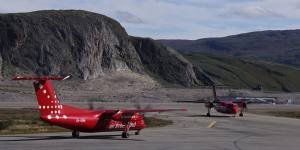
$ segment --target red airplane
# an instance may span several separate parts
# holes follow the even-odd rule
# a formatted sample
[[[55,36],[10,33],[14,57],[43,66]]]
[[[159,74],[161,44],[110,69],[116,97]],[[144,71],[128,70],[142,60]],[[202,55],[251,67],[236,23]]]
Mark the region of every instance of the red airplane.
[[[221,113],[230,114],[236,115],[238,112],[240,117],[243,117],[243,112],[247,107],[246,103],[241,101],[225,100],[221,100],[217,97],[216,93],[216,89],[214,84],[213,87],[213,95],[214,99],[211,103],[211,101],[209,101],[205,103],[205,107],[206,107],[208,111],[206,115],[209,117],[211,116],[211,114],[210,112],[212,108],[215,108],[216,111]]]
[[[71,76],[63,77],[22,77],[18,76],[13,78],[12,80],[35,80],[35,82],[33,83],[39,107],[40,119],[51,124],[72,130],[72,137],[79,138],[79,132],[101,132],[122,131],[122,138],[129,138],[129,130],[136,130],[135,134],[138,135],[143,128],[145,128],[144,115],[140,113],[151,112],[181,111],[186,111],[186,109],[155,109],[133,110],[126,109],[122,110],[87,110],[73,107],[67,105],[61,104],[51,84],[51,80],[65,80]]]

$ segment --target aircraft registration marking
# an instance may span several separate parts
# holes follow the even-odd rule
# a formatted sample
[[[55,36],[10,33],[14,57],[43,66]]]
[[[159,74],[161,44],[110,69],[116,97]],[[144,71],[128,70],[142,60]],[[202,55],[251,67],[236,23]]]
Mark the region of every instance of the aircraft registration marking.
[[[76,118],[76,123],[85,123],[86,121],[86,119],[82,118]]]

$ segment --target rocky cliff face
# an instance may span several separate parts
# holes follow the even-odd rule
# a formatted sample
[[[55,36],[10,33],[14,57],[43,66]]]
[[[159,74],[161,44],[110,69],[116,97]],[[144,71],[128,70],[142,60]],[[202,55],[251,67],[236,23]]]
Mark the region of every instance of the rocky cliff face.
[[[64,10],[62,11],[40,11],[28,13],[4,14],[0,14],[0,63],[1,73],[6,79],[17,73],[22,74],[53,75],[61,74],[59,75],[70,74],[81,79],[93,79],[103,75],[108,75],[113,72],[121,71],[132,72],[142,74],[148,73],[171,84],[178,84],[189,87],[197,85],[200,83],[195,76],[192,64],[175,51],[149,39],[136,38],[128,36],[125,30],[119,23],[112,19],[102,15],[85,11]]]
[[[195,86],[201,84],[196,77],[193,69],[193,65],[181,55],[177,52],[171,48],[167,47],[160,43],[148,38],[131,37],[133,45],[134,45],[140,57],[142,62],[147,70],[151,72],[154,77],[161,79],[168,82],[183,85],[189,87]]]
[[[130,70],[138,72],[142,72],[142,66],[138,55],[130,42],[126,32],[119,23],[105,16],[85,11],[70,11],[41,11],[29,13],[15,14],[6,14],[0,16],[0,52],[2,56],[4,64],[40,75],[59,74],[66,74],[70,73],[78,77],[85,79],[95,78],[102,74],[118,70]]]

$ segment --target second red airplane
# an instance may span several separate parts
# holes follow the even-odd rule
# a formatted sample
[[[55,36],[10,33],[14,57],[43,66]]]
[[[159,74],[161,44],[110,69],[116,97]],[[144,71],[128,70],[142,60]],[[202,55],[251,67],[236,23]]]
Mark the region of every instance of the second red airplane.
[[[243,117],[243,113],[247,106],[246,102],[242,101],[227,100],[223,100],[218,98],[216,93],[216,89],[215,85],[212,85],[213,93],[213,101],[209,101],[205,102],[205,107],[206,107],[208,111],[206,115],[209,117],[211,116],[211,109],[214,108],[218,112],[226,114],[230,114],[235,115],[239,113],[239,116],[242,117]]]

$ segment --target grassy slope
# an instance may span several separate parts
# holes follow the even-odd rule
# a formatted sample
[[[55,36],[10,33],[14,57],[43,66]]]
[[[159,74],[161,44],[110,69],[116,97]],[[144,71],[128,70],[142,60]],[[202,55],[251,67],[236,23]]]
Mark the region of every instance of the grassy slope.
[[[288,65],[293,66],[300,68],[300,42],[299,44],[300,36],[300,30],[270,30],[268,31],[263,31],[253,32],[241,34],[218,38],[210,38],[195,40],[159,40],[163,43],[183,53],[193,53],[193,52],[223,55],[228,55],[240,58],[250,57],[254,59],[274,62]]]
[[[188,59],[197,67],[202,69],[211,76],[217,80],[225,85],[230,86],[236,88],[252,88],[258,85],[263,85],[264,90],[277,91],[300,91],[300,70],[290,67],[284,65],[274,64],[263,62],[254,62],[247,60],[243,60],[230,57],[211,55],[201,54],[186,55],[184,56]]]

